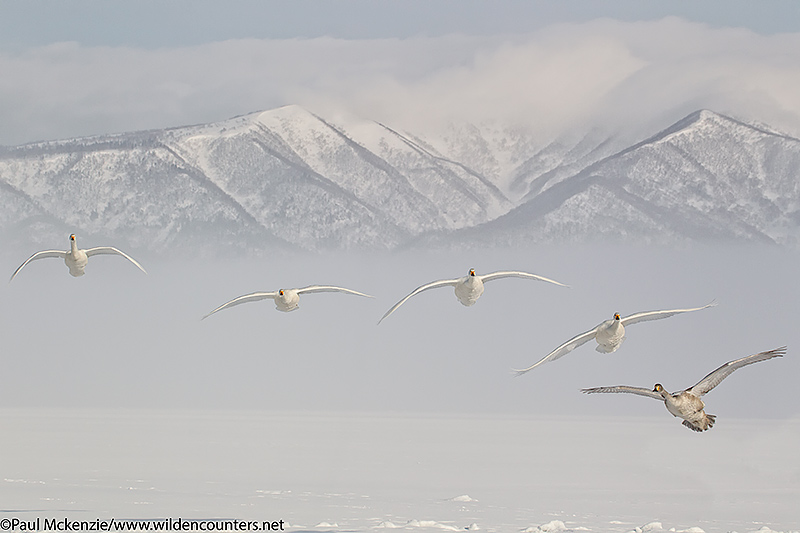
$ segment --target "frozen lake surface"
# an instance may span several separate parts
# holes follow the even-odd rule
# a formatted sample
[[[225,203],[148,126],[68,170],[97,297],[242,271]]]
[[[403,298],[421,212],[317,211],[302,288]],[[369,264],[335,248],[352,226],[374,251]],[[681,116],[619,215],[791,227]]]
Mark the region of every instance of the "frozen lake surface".
[[[495,532],[568,530],[613,532],[673,530],[694,532],[800,531],[800,460],[800,419],[759,420],[720,418],[715,429],[701,435],[690,432],[653,402],[653,417],[567,417],[468,415],[381,414],[188,410],[7,409],[0,411],[0,518],[149,519],[177,518],[194,519],[284,520],[288,531],[365,531],[394,528],[418,532],[474,529]]]

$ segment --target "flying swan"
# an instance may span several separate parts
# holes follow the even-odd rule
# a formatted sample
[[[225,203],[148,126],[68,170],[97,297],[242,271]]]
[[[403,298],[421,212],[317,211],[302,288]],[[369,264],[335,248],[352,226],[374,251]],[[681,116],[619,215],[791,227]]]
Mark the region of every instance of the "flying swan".
[[[454,279],[435,281],[421,286],[417,288],[397,303],[383,315],[378,324],[390,315],[411,297],[424,291],[435,288],[447,286],[453,286],[456,297],[464,306],[470,306],[474,304],[484,291],[484,283],[497,279],[509,277],[516,277],[548,282],[561,286],[568,286],[550,279],[525,272],[515,271],[500,271],[484,275],[477,275],[472,268],[466,276]]]
[[[69,269],[69,273],[74,277],[83,276],[88,262],[88,258],[95,255],[119,255],[125,258],[146,274],[145,269],[135,260],[123,252],[113,247],[98,247],[87,249],[78,249],[75,234],[69,235],[70,243],[70,250],[66,251],[50,250],[36,252],[21,265],[17,269],[12,275],[9,282],[29,263],[35,260],[46,258],[62,258]]]
[[[603,353],[611,353],[617,350],[625,339],[625,327],[640,322],[667,318],[677,314],[705,309],[717,305],[713,302],[704,306],[696,308],[651,311],[638,313],[622,318],[617,312],[613,318],[605,321],[590,330],[576,336],[562,344],[536,363],[524,369],[514,370],[519,376],[544,363],[558,359],[580,346],[594,339],[598,344],[596,351]]]
[[[694,431],[700,432],[710,429],[714,425],[716,416],[704,412],[705,404],[700,398],[711,390],[736,370],[744,366],[776,357],[782,357],[786,352],[786,346],[748,356],[726,363],[706,376],[693,386],[679,393],[671,394],[664,389],[662,385],[657,383],[652,390],[644,388],[625,386],[601,387],[596,388],[582,389],[583,393],[631,393],[664,401],[666,408],[672,415],[683,419],[683,425]]]
[[[200,319],[204,319],[221,310],[241,304],[251,302],[267,299],[273,299],[277,310],[285,312],[290,312],[296,310],[299,306],[299,298],[300,294],[326,292],[342,292],[372,298],[372,296],[363,293],[348,289],[334,286],[324,286],[315,285],[307,287],[294,289],[281,289],[277,291],[269,292],[256,292],[238,297],[220,306]]]

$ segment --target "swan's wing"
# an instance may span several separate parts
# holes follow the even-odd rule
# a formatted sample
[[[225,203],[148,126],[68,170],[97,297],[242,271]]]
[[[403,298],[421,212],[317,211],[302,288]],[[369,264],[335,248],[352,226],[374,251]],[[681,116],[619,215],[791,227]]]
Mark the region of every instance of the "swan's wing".
[[[35,253],[31,256],[15,270],[10,279],[9,282],[13,280],[16,275],[30,262],[38,259],[49,258],[63,258],[67,255],[67,251],[47,250],[45,251],[40,251]]]
[[[589,394],[594,393],[629,393],[644,396],[663,401],[662,395],[650,389],[638,387],[626,386],[611,386],[609,387],[600,387],[584,389],[581,389],[581,392]]]
[[[701,310],[710,307],[717,306],[716,302],[712,302],[704,306],[696,308],[681,309],[663,310],[652,311],[637,313],[621,319],[623,326],[626,326],[640,322],[647,321],[656,320],[670,317],[677,314]]]
[[[496,272],[480,276],[481,281],[486,282],[507,277],[515,277],[531,279],[551,283],[568,288],[569,286],[548,278],[521,271],[499,271]]]
[[[88,257],[96,255],[119,255],[125,258],[131,262],[143,272],[146,274],[146,270],[136,261],[131,257],[118,249],[111,247],[96,247],[94,248],[84,250],[84,251]]]
[[[303,288],[297,289],[297,294],[313,293],[326,292],[342,292],[366,297],[373,298],[373,296],[349,289],[340,287],[332,286],[323,286],[315,285],[313,286],[308,286]]]
[[[206,318],[217,312],[230,307],[245,303],[257,301],[270,298],[273,299],[277,296],[277,290],[272,292],[257,292],[237,297],[230,301],[220,306],[204,316],[203,316],[201,320]]]
[[[378,324],[390,315],[406,301],[413,296],[427,290],[445,286],[454,286],[461,280],[460,279],[442,280],[429,283],[421,286],[417,288],[397,303],[385,313],[378,323]]]
[[[565,342],[543,358],[531,366],[524,369],[514,370],[517,374],[519,376],[546,362],[555,360],[565,355],[578,347],[595,338],[597,327],[596,327],[588,331],[580,334]]]
[[[702,396],[713,389],[723,380],[736,370],[744,366],[776,357],[782,357],[786,352],[786,347],[783,347],[759,353],[726,363],[706,376],[692,387],[686,390],[698,396]]]

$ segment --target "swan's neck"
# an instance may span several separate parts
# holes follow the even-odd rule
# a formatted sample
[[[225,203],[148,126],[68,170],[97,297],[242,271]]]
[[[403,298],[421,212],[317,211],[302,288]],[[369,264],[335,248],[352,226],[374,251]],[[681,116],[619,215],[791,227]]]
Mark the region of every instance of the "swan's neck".
[[[78,249],[76,239],[75,241],[74,239],[70,241],[70,246],[72,255],[74,255],[77,253]]]

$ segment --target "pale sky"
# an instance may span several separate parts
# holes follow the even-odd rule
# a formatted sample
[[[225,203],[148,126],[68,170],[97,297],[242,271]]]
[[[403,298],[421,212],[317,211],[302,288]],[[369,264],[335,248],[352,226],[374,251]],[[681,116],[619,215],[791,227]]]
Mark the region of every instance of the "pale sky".
[[[266,39],[309,38],[325,36],[348,39],[401,38],[452,34],[489,35],[530,32],[556,23],[586,21],[604,17],[627,21],[654,20],[670,15],[705,23],[713,27],[744,27],[763,35],[800,30],[800,6],[794,0],[770,0],[755,3],[744,0],[677,0],[669,2],[650,0],[577,0],[565,2],[526,0],[481,1],[477,0],[393,0],[376,2],[372,0],[301,0],[287,1],[235,0],[222,2],[217,0],[130,1],[124,0],[43,0],[27,2],[3,0],[0,4],[0,46],[4,49],[18,49],[74,40],[85,46],[126,46],[150,48],[194,45],[230,39]]]

